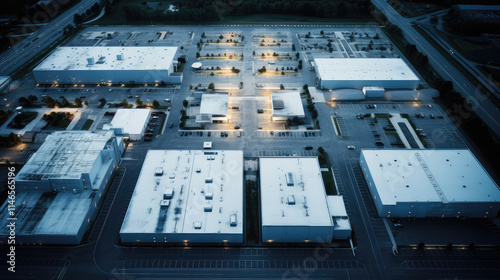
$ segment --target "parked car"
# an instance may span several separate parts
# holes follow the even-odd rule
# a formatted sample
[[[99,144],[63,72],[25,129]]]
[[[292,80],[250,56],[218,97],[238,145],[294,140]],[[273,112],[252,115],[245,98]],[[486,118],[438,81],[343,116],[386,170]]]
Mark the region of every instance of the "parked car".
[[[174,123],[173,122],[168,126],[171,128],[173,128]]]
[[[357,148],[355,146],[349,145],[347,148],[350,150],[354,150]]]
[[[308,145],[306,147],[305,145],[305,150],[311,150],[314,148],[312,146]]]

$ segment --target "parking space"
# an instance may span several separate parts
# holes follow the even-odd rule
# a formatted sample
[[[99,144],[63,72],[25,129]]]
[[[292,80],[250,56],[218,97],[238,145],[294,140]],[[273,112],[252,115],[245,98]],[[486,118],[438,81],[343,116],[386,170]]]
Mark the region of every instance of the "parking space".
[[[319,261],[315,260],[314,264],[306,262],[302,262],[297,260],[292,261],[282,260],[216,260],[210,259],[188,260],[166,260],[144,259],[124,261],[121,266],[131,269],[159,268],[166,269],[288,269],[300,267],[307,269],[311,268],[320,269],[365,269],[364,265],[357,261],[353,260],[325,260]]]

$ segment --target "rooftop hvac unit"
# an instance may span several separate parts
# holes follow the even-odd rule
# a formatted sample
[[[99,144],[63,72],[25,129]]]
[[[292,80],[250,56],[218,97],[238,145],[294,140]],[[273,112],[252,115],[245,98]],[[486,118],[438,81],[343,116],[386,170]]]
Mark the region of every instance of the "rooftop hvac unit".
[[[206,183],[213,183],[213,178],[211,177],[206,177],[205,182]]]
[[[230,222],[229,220],[230,226],[234,227],[237,226],[237,215],[235,214],[231,214],[230,217]]]
[[[212,212],[212,204],[209,202],[205,202],[204,208],[204,212]]]
[[[200,173],[201,171],[201,169],[199,167],[197,170],[196,168],[196,173]]]
[[[286,175],[286,180],[287,186],[294,186],[293,175],[291,172],[288,172]]]
[[[117,60],[123,60],[123,54],[117,54]]]
[[[166,199],[171,199],[173,196],[174,192],[173,188],[169,187],[165,190],[165,191],[163,195],[163,198]]]
[[[170,203],[170,200],[161,200],[160,203],[160,207],[169,207]]]
[[[164,171],[163,172],[163,168],[161,167],[159,167],[155,169],[155,176],[162,176]]]
[[[295,205],[296,203],[294,195],[289,195],[287,198],[287,203],[290,205]]]
[[[87,58],[88,64],[89,65],[94,65],[95,63],[94,57],[89,57],[91,58]]]
[[[202,222],[201,221],[197,221],[193,223],[194,229],[201,229],[202,225]]]
[[[213,198],[213,193],[209,192],[205,192],[205,199],[208,200],[212,200]]]

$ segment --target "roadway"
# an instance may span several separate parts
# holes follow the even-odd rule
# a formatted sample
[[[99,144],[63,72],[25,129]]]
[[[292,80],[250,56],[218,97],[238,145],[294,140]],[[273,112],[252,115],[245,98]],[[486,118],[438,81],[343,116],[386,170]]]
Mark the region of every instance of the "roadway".
[[[51,21],[41,28],[34,32],[24,40],[11,47],[11,48],[0,54],[0,75],[5,76],[9,76],[16,72],[17,69],[30,62],[35,56],[48,47],[63,35],[63,30],[68,24],[73,24],[74,14],[79,13],[79,14],[83,13],[98,1],[100,0],[82,0],[56,18]]]
[[[408,42],[416,45],[418,49],[428,57],[430,65],[434,68],[439,75],[445,79],[453,82],[455,90],[461,93],[464,98],[469,102],[476,113],[491,129],[496,136],[500,138],[500,112],[496,106],[480,90],[481,87],[492,88],[487,84],[474,85],[466,78],[437,50],[417,31],[412,27],[411,20],[405,18],[398,13],[390,4],[383,0],[372,0],[373,4],[384,13],[390,22],[400,27]],[[477,78],[481,81],[480,77]]]

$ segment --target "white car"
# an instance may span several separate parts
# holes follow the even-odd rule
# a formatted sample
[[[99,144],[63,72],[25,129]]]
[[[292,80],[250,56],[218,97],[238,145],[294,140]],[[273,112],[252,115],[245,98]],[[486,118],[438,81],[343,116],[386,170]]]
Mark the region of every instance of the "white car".
[[[349,145],[347,148],[350,150],[354,150],[357,148],[355,146]]]

